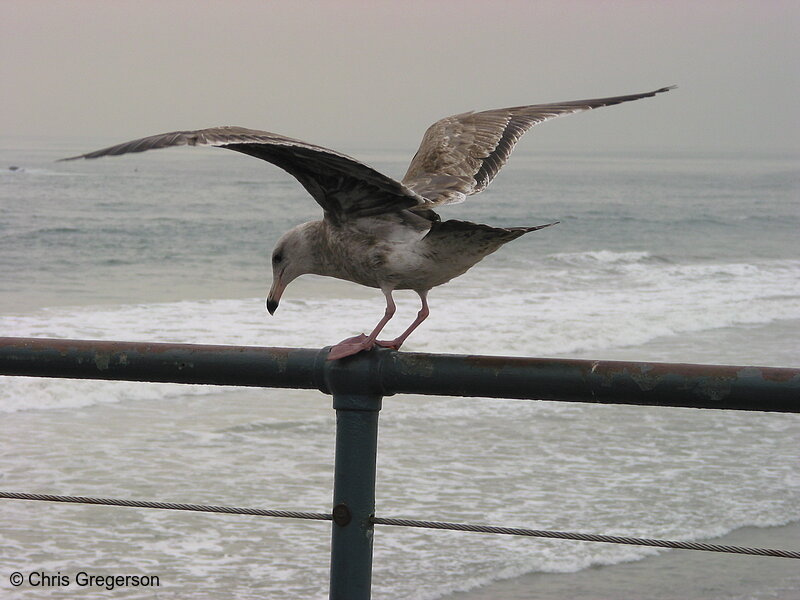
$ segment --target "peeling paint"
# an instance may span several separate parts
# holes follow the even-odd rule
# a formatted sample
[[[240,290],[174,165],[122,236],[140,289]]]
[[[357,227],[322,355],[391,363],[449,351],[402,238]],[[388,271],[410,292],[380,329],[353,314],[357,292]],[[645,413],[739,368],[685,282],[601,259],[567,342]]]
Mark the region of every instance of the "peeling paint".
[[[285,352],[277,352],[273,354],[273,356],[277,364],[277,368],[279,372],[283,373],[287,371],[289,363],[289,353],[287,348]]]
[[[78,340],[19,338],[0,338],[0,374],[30,376],[210,384],[327,390],[325,370],[335,366],[338,380],[346,389],[384,395],[404,393],[646,405],[789,412],[800,413],[800,369],[788,368],[514,357],[446,355],[397,352],[383,349],[333,365],[321,358],[326,350]]]
[[[99,371],[103,371],[108,370],[110,362],[111,356],[106,353],[98,353],[100,352],[94,354],[94,362]]]
[[[723,378],[715,378],[709,377],[701,380],[696,388],[707,398],[716,402],[724,400],[731,393],[731,384],[730,380]]]
[[[751,377],[755,377],[762,380],[781,383],[785,382],[789,382],[795,379],[800,379],[800,375],[795,370],[789,369],[769,367],[745,367],[737,371],[737,376],[741,378]]]
[[[433,361],[427,360],[427,356],[415,356],[412,355],[403,357],[405,359],[400,366],[406,374],[413,374],[428,378],[433,377],[435,372],[435,367]]]
[[[623,374],[628,376],[632,381],[636,383],[640,390],[645,391],[651,391],[657,387],[661,382],[661,377],[657,375],[652,375],[648,372],[653,369],[649,365],[645,365],[640,368],[638,372],[634,369],[631,371],[624,369]]]

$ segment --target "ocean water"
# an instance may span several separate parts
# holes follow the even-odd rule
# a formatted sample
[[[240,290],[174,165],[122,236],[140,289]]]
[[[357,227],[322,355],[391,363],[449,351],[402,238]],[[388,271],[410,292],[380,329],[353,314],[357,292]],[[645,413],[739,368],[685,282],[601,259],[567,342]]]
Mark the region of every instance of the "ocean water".
[[[430,296],[431,316],[406,344],[410,351],[797,366],[800,353],[800,156],[675,153],[592,155],[535,150],[518,151],[486,193],[442,211],[443,216],[500,225],[536,224],[559,220],[560,225],[518,239]],[[57,163],[53,160],[107,145],[117,140],[0,139],[0,335],[319,347],[371,328],[384,312],[380,292],[314,276],[293,282],[273,318],[264,309],[271,248],[283,230],[319,216],[319,209],[294,180],[273,166],[221,150],[181,149],[93,161]],[[377,509],[379,515],[693,540],[714,538],[743,528],[784,526],[800,521],[800,417],[789,415],[477,399],[393,397],[384,401],[379,442]],[[315,392],[0,377],[0,489],[316,511],[330,510],[333,459],[333,417],[327,397]],[[327,598],[329,524],[3,501],[0,513],[0,589],[7,593],[10,572],[145,574],[160,576],[159,598]],[[376,528],[373,597],[435,599],[504,579],[540,573],[577,573],[654,556],[656,549],[471,534]],[[401,176],[411,152],[344,149],[391,175]],[[386,336],[401,332],[419,308],[414,293],[398,293],[398,312]],[[154,598],[152,589],[131,587],[95,593],[121,598]],[[757,597],[782,597],[789,577],[777,576]],[[73,587],[38,587],[37,597],[61,597]],[[722,582],[714,598],[741,598],[733,583]]]

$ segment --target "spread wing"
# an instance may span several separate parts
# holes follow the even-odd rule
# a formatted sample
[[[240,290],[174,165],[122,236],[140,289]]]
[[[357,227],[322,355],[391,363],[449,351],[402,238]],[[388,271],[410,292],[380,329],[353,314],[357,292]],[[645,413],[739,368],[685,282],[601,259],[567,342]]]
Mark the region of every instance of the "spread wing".
[[[462,202],[468,196],[483,191],[504,165],[520,137],[534,125],[560,116],[649,97],[674,88],[672,86],[640,94],[499,109],[459,114],[439,120],[427,130],[402,182],[408,188],[431,202],[428,206]]]
[[[179,131],[142,138],[63,160],[87,159],[138,152],[175,146],[218,146],[253,156],[274,164],[294,176],[323,208],[328,216],[338,221],[400,210],[430,203],[397,181],[350,157],[332,150],[269,132],[227,126],[191,131]]]

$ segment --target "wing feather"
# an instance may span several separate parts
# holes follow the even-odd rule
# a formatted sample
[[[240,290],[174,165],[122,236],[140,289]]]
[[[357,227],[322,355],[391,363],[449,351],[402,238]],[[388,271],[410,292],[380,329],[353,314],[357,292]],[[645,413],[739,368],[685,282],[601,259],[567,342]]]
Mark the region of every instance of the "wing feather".
[[[326,148],[270,132],[229,126],[190,131],[178,131],[151,136],[127,142],[64,160],[90,159],[178,146],[217,146],[243,153],[269,162],[283,169],[296,178],[323,208],[329,217],[339,220],[396,211],[428,204],[424,199],[401,183],[346,155]]]
[[[535,125],[556,117],[653,96],[674,88],[671,86],[644,93],[604,98],[515,107],[459,114],[441,119],[429,127],[402,181],[404,185],[429,201],[427,207],[462,202],[467,196],[479,193],[487,187],[505,163],[522,135]]]

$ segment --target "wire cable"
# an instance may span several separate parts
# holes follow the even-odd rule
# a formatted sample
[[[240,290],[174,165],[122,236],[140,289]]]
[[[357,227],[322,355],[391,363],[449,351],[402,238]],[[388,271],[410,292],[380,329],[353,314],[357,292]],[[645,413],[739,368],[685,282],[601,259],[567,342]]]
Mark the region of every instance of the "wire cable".
[[[557,531],[517,528],[378,517],[371,517],[371,523],[381,525],[513,535],[582,541],[658,547],[773,557],[800,559],[800,551],[742,547],[694,542],[664,540]],[[58,495],[0,491],[0,498],[8,499],[100,505],[231,514],[332,521],[332,514],[294,511],[191,504]]]

